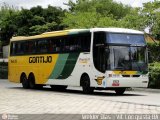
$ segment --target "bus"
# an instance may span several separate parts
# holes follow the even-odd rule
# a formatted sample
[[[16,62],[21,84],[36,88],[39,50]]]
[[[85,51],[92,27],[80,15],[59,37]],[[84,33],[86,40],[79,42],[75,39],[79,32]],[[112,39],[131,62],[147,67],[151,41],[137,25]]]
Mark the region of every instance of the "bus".
[[[148,60],[147,45],[144,37],[144,33],[140,31],[130,29],[120,28],[92,28],[90,29],[76,29],[64,30],[60,31],[48,32],[41,34],[33,36],[23,36],[13,37],[10,42],[9,67],[8,78],[10,82],[21,83],[24,89],[32,88],[40,88],[44,86],[49,86],[53,89],[65,90],[68,86],[81,86],[84,93],[91,93],[95,90],[114,90],[116,94],[120,95],[125,92],[126,88],[139,87],[148,87]]]

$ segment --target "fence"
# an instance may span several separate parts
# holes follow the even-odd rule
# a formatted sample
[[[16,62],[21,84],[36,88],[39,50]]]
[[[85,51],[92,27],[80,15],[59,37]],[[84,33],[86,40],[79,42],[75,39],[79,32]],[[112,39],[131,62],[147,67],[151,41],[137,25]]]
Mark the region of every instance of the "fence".
[[[0,59],[0,79],[7,79],[8,77],[8,59]]]

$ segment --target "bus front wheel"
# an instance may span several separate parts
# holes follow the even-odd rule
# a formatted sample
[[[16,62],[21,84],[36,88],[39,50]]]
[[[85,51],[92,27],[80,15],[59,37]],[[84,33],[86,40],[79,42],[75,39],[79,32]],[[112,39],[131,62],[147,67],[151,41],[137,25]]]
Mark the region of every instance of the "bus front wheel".
[[[23,88],[28,89],[29,87],[29,82],[25,74],[22,74],[21,79],[22,84]]]
[[[82,76],[81,80],[81,84],[83,91],[83,93],[88,94],[93,93],[94,89],[95,88],[90,87],[90,79],[88,75],[83,75],[85,76]]]
[[[124,93],[126,89],[127,88],[119,88],[115,90],[115,91],[117,95],[121,95],[124,94]]]

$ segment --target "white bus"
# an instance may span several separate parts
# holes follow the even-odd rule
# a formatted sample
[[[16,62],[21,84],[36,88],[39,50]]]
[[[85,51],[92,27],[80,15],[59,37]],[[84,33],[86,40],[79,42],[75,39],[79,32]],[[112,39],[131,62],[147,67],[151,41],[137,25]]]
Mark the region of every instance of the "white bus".
[[[93,28],[91,29],[75,29],[44,33],[39,35],[26,37],[15,37],[11,39],[9,62],[9,81],[14,82],[22,83],[23,88],[34,88],[38,86],[49,85],[53,88],[57,89],[64,89],[68,86],[81,86],[84,93],[90,93],[96,90],[115,90],[116,94],[123,94],[127,88],[134,87],[148,87],[148,70],[147,47],[144,36],[143,32],[135,30],[120,28]]]

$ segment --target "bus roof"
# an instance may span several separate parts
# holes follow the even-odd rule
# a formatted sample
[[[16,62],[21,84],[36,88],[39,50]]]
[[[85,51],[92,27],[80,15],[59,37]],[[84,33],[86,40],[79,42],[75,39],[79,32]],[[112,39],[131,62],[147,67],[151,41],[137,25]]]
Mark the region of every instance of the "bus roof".
[[[63,30],[59,31],[47,32],[37,35],[31,36],[22,36],[12,37],[11,41],[28,40],[29,40],[41,38],[54,37],[59,36],[63,36],[73,34],[77,34],[83,32],[89,32],[89,29],[71,29],[69,30]]]
[[[119,33],[125,33],[138,34],[144,34],[144,32],[136,30],[123,28],[93,28],[89,30],[92,32],[104,31],[108,32]]]
[[[27,40],[29,40],[41,38],[53,37],[60,36],[75,34],[89,32],[95,32],[102,31],[111,32],[120,33],[124,33],[139,34],[144,34],[143,32],[135,30],[122,28],[93,28],[89,29],[77,29],[63,30],[59,31],[47,32],[37,35],[31,36],[20,36],[14,37],[10,40],[12,41]]]

